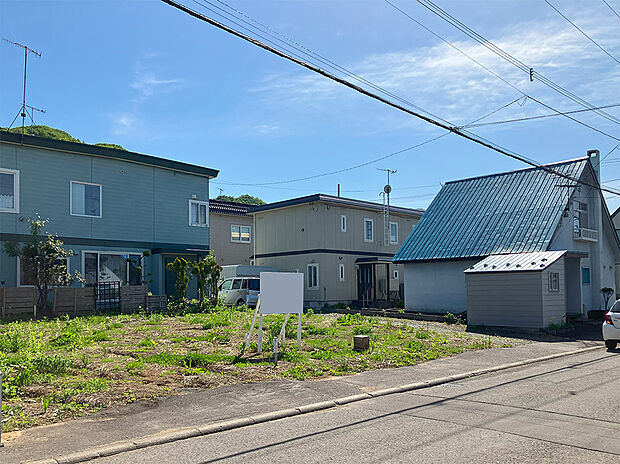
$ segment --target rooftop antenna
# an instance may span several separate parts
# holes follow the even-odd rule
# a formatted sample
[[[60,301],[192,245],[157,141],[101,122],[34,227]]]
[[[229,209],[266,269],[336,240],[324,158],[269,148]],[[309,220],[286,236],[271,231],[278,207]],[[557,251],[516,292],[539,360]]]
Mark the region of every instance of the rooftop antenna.
[[[225,190],[222,188],[218,188],[219,192],[219,196],[222,196],[222,192]]]
[[[387,168],[386,169],[376,168],[381,171],[387,172],[387,183],[384,187],[383,192],[384,198],[384,245],[389,247],[390,239],[390,226],[389,222],[390,202],[390,194],[392,189],[390,183],[390,174],[394,174],[398,171]],[[387,205],[385,202],[387,198]]]
[[[34,126],[33,111],[45,113],[45,110],[33,107],[26,104],[26,92],[27,70],[27,60],[29,52],[40,58],[41,53],[34,50],[25,45],[3,38],[6,42],[20,47],[24,49],[24,64],[23,87],[23,95],[20,109],[8,128],[10,129],[18,117],[21,116],[22,120],[22,143],[25,130],[25,117],[28,115]]]

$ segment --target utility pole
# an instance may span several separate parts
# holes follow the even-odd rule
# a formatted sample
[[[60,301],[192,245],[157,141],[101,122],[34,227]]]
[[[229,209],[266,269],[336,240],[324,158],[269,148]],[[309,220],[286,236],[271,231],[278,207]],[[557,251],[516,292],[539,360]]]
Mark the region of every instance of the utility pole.
[[[390,229],[389,221],[390,201],[390,194],[392,189],[390,183],[390,174],[395,174],[398,170],[392,170],[388,168],[385,169],[377,168],[378,170],[387,172],[387,183],[384,187],[383,191],[384,197],[387,201],[387,203],[384,202],[384,245],[389,247],[390,239]]]
[[[33,107],[26,104],[26,92],[27,70],[27,63],[28,53],[31,53],[40,58],[41,53],[34,50],[25,45],[3,38],[5,42],[21,47],[24,51],[24,63],[23,88],[22,103],[20,109],[8,128],[11,128],[18,116],[21,116],[22,120],[22,143],[25,130],[25,118],[27,114],[34,125],[35,123],[32,114],[32,111],[37,111],[45,114],[45,110]],[[29,108],[31,112],[27,112]]]

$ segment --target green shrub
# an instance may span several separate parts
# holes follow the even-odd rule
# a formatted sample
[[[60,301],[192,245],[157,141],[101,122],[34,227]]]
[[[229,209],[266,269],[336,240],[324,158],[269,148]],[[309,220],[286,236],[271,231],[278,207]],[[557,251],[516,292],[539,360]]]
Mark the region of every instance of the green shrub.
[[[62,357],[58,355],[42,355],[34,357],[29,361],[38,374],[54,374],[56,375],[65,374],[73,364],[71,360]]]

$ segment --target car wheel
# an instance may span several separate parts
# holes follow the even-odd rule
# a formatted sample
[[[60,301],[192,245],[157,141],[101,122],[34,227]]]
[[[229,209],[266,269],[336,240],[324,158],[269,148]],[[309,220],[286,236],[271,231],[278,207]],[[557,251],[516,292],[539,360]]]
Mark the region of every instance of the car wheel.
[[[605,340],[605,346],[610,350],[615,350],[617,346],[617,341],[613,340]]]
[[[239,299],[236,303],[236,306],[241,306],[245,304],[245,303],[243,299]]]

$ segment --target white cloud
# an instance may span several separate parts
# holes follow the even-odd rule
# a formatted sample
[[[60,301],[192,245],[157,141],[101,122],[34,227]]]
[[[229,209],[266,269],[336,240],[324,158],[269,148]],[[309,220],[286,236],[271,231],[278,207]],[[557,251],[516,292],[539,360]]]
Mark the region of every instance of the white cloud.
[[[157,92],[169,91],[176,85],[183,84],[184,80],[179,78],[167,79],[158,78],[153,72],[136,71],[135,79],[129,86],[138,91],[139,95],[139,99],[143,100],[152,96]]]
[[[438,41],[435,45],[408,50],[369,55],[356,63],[343,63],[350,71],[403,98],[456,124],[464,124],[518,97],[518,93],[445,43]],[[562,18],[551,16],[546,19],[517,24],[507,27],[499,37],[488,37],[492,42],[535,70],[594,104],[609,104],[609,95],[616,95],[620,77],[620,68]],[[350,112],[351,106],[358,105],[360,101],[355,92],[309,71],[301,71],[296,73],[268,75],[249,91],[263,95],[268,103],[293,109],[303,105],[306,110],[318,109],[322,112],[329,111],[337,101],[337,107]],[[559,109],[578,109],[579,106],[551,90],[538,81],[529,82],[529,76],[481,45],[466,39],[451,43],[522,90]],[[603,44],[611,53],[620,54],[620,35],[612,32],[617,29],[617,18],[589,15],[575,11],[570,16]],[[509,117],[549,113],[531,101],[521,110],[511,112]],[[418,123],[395,114],[393,122],[383,126],[393,130]],[[349,77],[349,81],[359,84]]]

